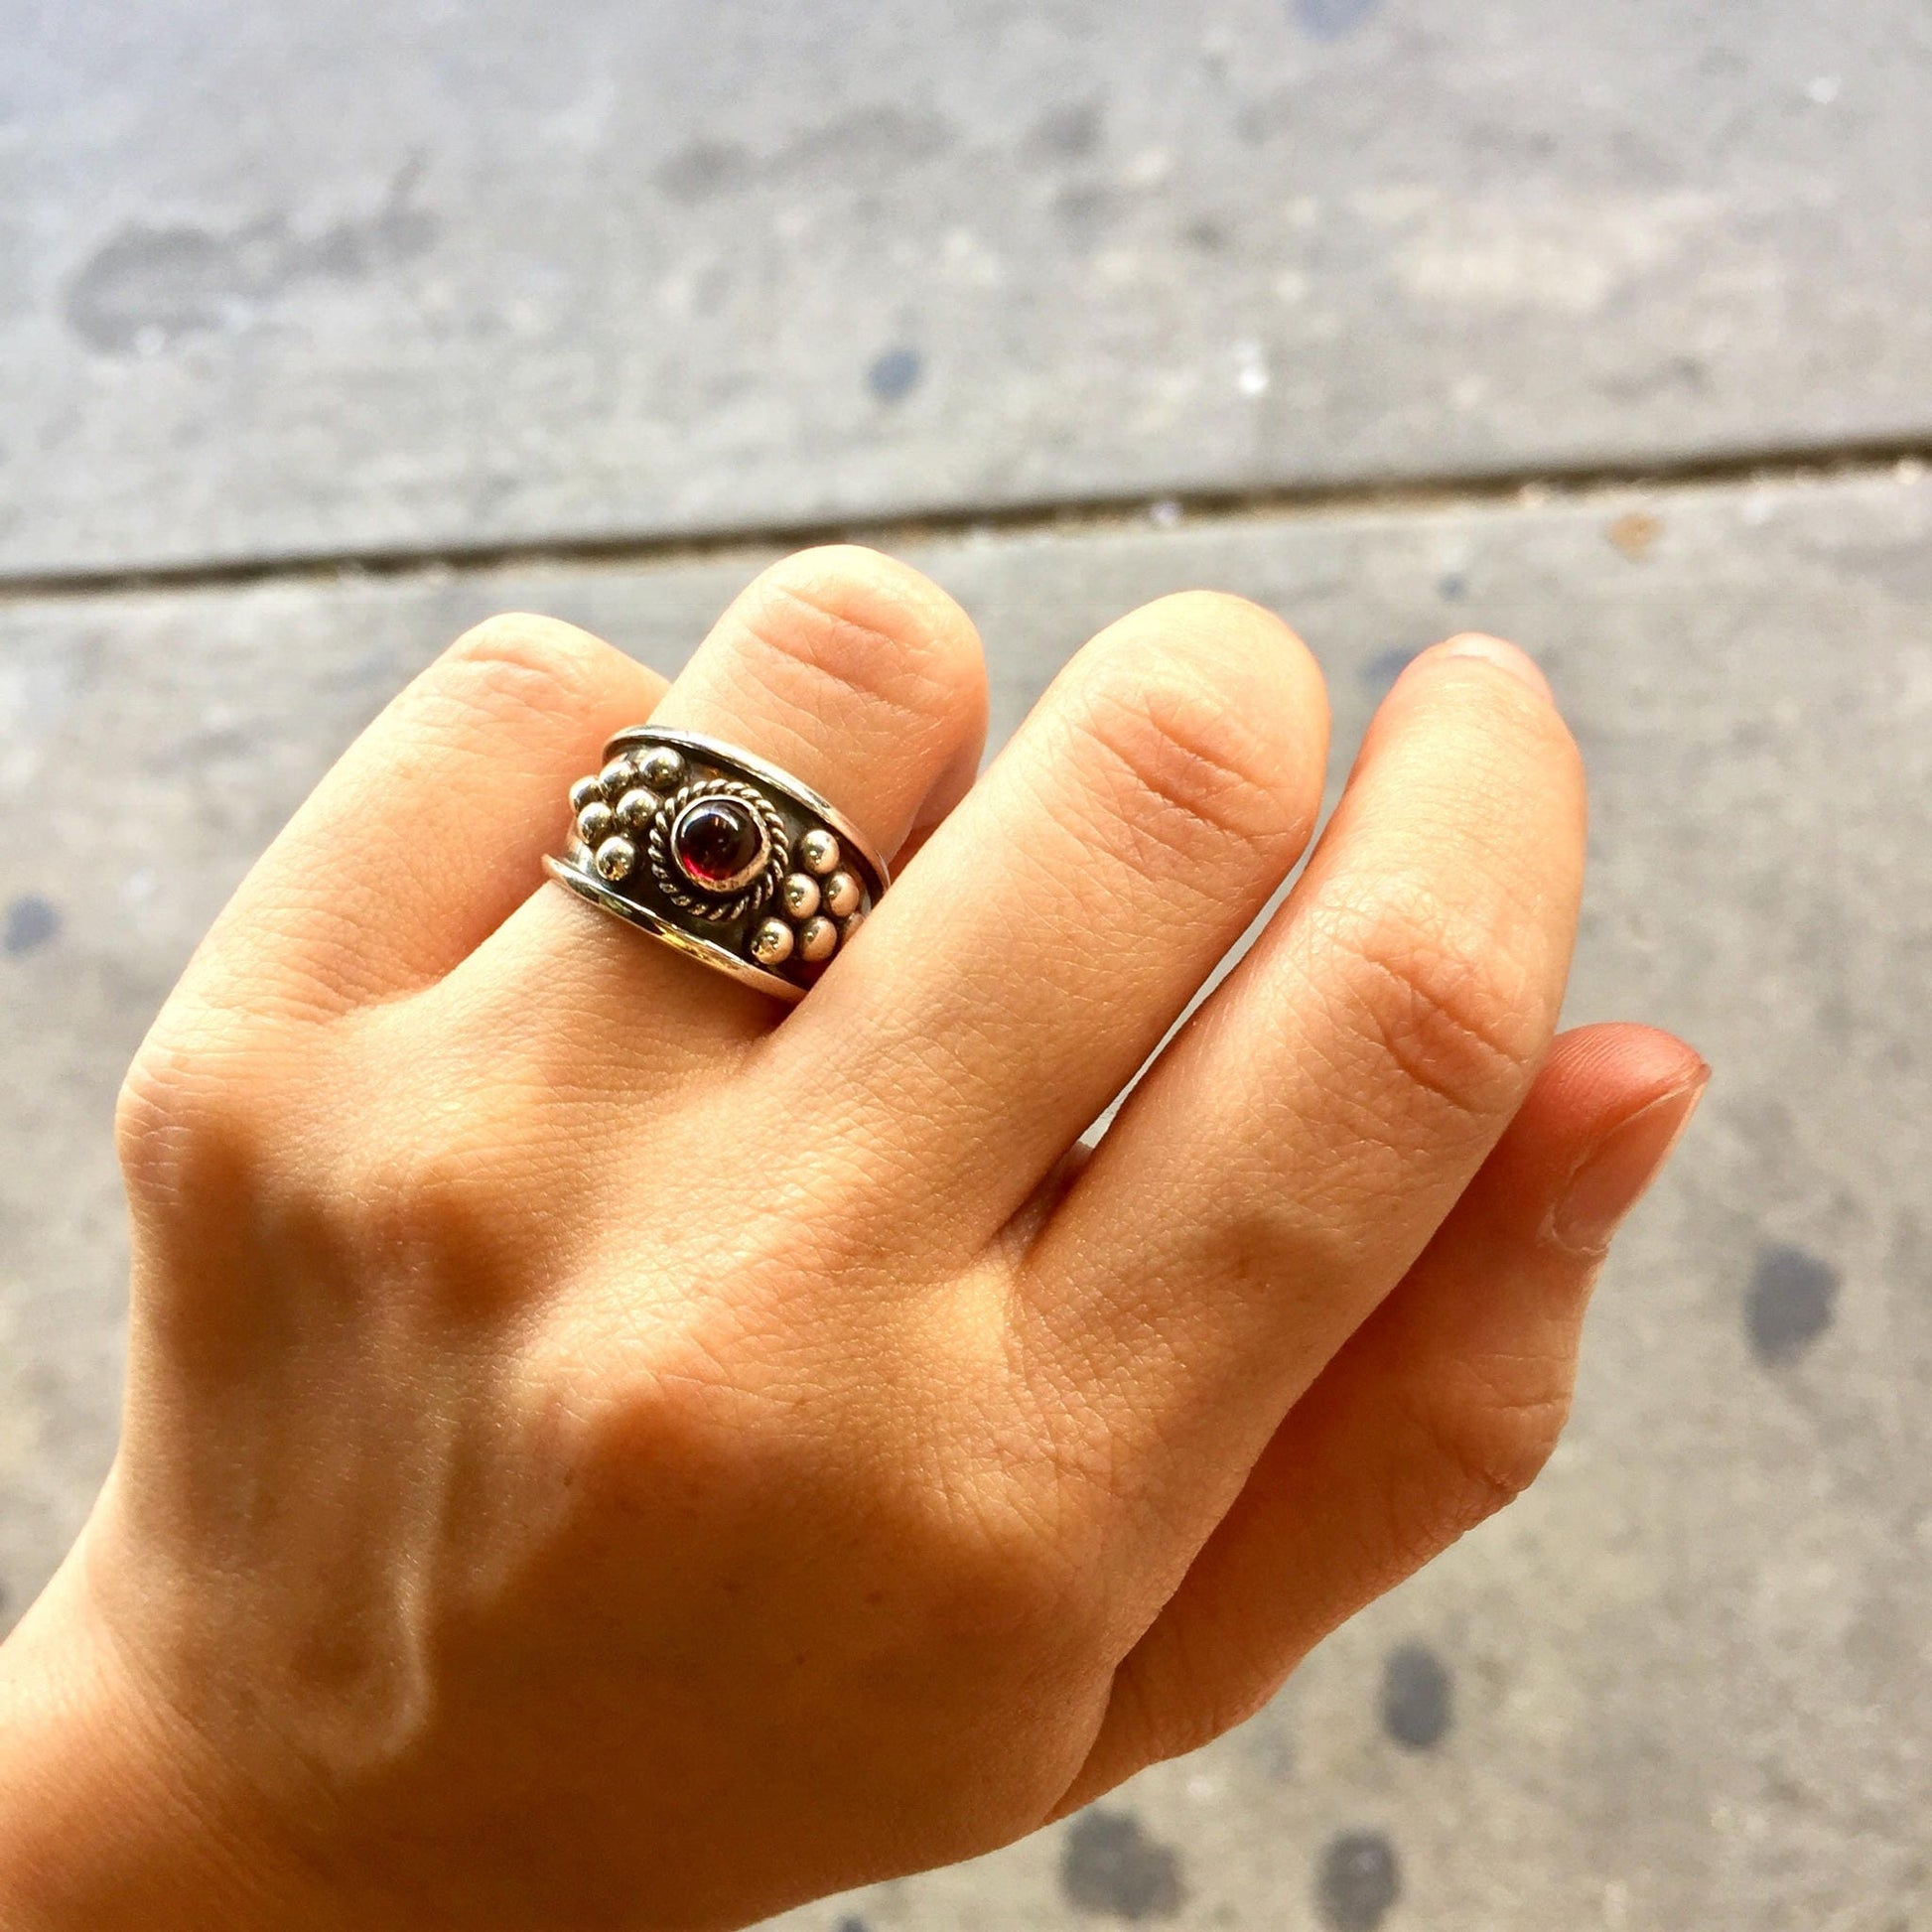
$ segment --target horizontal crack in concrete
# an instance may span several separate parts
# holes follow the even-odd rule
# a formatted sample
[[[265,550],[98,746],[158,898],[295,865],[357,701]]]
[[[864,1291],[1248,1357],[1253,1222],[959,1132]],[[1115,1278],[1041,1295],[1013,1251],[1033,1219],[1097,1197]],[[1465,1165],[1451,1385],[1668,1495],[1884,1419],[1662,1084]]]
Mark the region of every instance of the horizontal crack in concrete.
[[[550,567],[662,567],[830,541],[856,540],[895,550],[981,535],[1078,534],[1290,517],[1341,517],[1492,507],[1545,507],[1645,491],[1664,493],[1728,485],[1783,486],[1887,479],[1932,465],[1932,441],[1751,450],[1627,465],[1554,466],[1533,471],[1220,490],[1160,491],[884,516],[802,520],[657,536],[609,535],[403,548],[306,552],[110,569],[0,573],[0,604],[175,591],[188,592],[280,583],[398,578],[437,572],[480,572]]]

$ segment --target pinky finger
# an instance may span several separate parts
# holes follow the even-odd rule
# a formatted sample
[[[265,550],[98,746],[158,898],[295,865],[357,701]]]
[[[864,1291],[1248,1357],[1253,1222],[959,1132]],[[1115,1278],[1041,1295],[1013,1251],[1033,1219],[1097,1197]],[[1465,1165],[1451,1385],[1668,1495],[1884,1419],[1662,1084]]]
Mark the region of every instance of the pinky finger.
[[[1585,1307],[1611,1232],[1663,1166],[1703,1093],[1710,1071],[1684,1042],[1644,1027],[1602,1025],[1560,1037],[1515,1121],[1412,1271],[1328,1365],[1286,1420],[1176,1592],[1119,1668],[1103,1727],[1061,1810],[1081,1805],[1149,1763],[1191,1749],[1254,1712],[1322,1635],[1422,1566],[1529,1483],[1547,1457],[1567,1415]]]

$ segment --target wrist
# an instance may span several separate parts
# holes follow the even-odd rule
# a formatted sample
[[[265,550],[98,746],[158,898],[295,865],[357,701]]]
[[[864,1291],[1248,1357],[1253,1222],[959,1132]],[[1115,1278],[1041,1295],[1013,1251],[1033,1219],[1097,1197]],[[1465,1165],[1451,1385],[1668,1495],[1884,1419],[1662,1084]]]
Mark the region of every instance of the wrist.
[[[11,1932],[336,1932],[297,1862],[252,1821],[243,1795],[222,1790],[217,1768],[183,1721],[134,1676],[86,1605],[77,1552],[0,1649],[0,1923]]]

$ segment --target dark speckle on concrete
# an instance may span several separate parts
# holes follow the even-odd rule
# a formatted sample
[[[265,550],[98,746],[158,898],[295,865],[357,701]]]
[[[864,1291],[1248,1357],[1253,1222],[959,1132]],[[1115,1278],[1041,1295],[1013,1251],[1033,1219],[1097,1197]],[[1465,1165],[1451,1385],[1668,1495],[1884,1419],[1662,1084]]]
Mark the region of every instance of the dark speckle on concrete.
[[[1127,1812],[1090,1810],[1078,1815],[1068,1827],[1062,1850],[1060,1879],[1064,1895],[1074,1906],[1132,1922],[1169,1917],[1177,1912],[1185,1896],[1176,1853],[1147,1836],[1138,1818]]]
[[[1756,1258],[1746,1298],[1746,1322],[1750,1343],[1760,1360],[1779,1363],[1800,1353],[1832,1324],[1841,1281],[1837,1269],[1796,1246],[1776,1244],[1763,1248]]]
[[[4,915],[4,926],[0,933],[0,944],[8,956],[18,956],[37,950],[55,938],[61,929],[62,919],[57,907],[45,897],[30,894],[17,897],[7,904]]]
[[[1440,579],[1437,587],[1439,596],[1446,601],[1458,601],[1466,594],[1467,588],[1466,580],[1460,572],[1448,572]]]
[[[1054,197],[1052,207],[1055,215],[1079,242],[1090,243],[1105,229],[1117,210],[1119,196],[1115,190],[1102,183],[1086,180],[1074,180],[1065,184]]]
[[[918,383],[922,374],[922,360],[917,351],[904,345],[886,349],[874,360],[867,372],[867,385],[876,398],[887,403],[895,403],[906,396]]]
[[[1313,38],[1328,41],[1344,38],[1371,17],[1378,9],[1381,0],[1293,0],[1294,14],[1301,27]]]
[[[1400,1646],[1386,1658],[1381,1695],[1381,1717],[1385,1731],[1395,1742],[1413,1750],[1428,1750],[1447,1736],[1453,1720],[1452,1684],[1448,1668],[1432,1649],[1419,1643]]]
[[[1315,1903],[1322,1924],[1332,1932],[1375,1932],[1400,1893],[1400,1872],[1395,1851],[1385,1836],[1374,1832],[1343,1833],[1331,1840],[1323,1852],[1316,1882]]]
[[[847,1915],[838,1922],[837,1932],[871,1932],[871,1928],[866,1920],[856,1915]]]
[[[657,183],[670,198],[692,204],[742,187],[756,175],[757,164],[749,150],[739,143],[701,138],[675,151],[661,164],[656,173]]]
[[[1079,160],[1091,156],[1100,146],[1104,129],[1103,115],[1099,102],[1085,101],[1057,107],[1040,119],[1032,132],[1029,144],[1040,153],[1065,160]]]
[[[1401,673],[1420,652],[1416,647],[1401,646],[1380,651],[1364,665],[1360,673],[1361,680],[1371,691],[1382,692],[1390,688]]]

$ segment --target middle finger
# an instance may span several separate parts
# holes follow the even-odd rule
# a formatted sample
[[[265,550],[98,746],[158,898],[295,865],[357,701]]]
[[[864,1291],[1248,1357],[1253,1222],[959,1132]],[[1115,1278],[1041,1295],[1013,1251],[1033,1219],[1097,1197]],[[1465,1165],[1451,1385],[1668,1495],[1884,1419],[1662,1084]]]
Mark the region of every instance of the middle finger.
[[[997,1229],[1124,1085],[1299,858],[1320,805],[1327,710],[1321,676],[1302,642],[1273,615],[1234,597],[1193,593],[1153,603],[1100,633],[1062,672],[995,763],[884,898],[842,972],[828,977],[769,1045],[767,1078],[808,1095],[812,1116],[889,1143],[909,1194],[906,1212],[944,1223],[968,1245]]]

